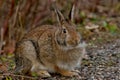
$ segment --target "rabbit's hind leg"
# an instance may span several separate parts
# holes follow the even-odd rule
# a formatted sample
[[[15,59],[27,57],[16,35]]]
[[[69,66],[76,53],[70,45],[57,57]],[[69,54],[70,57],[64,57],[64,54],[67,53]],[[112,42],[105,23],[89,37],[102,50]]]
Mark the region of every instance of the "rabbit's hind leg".
[[[17,58],[16,61],[16,67],[14,71],[14,73],[19,74],[29,74],[29,72],[32,66],[30,60],[27,59],[23,57],[15,57]]]
[[[30,73],[35,73],[33,72],[37,73],[38,76],[45,77],[50,77],[50,74],[46,71],[47,69],[44,65],[39,56],[37,55],[41,53],[39,51],[39,47],[37,43],[38,42],[36,42],[32,40],[29,40],[25,42],[24,49],[24,54],[25,52],[24,56],[31,61],[31,66],[32,66],[30,70]]]
[[[36,53],[39,51],[36,51],[36,48],[40,48],[38,47],[40,46],[36,47],[36,45],[34,45],[33,41],[29,40],[23,40],[25,41],[21,41],[16,47],[15,56],[16,63],[16,67],[15,72],[21,74],[25,74],[29,73],[27,74],[32,75],[33,72],[34,74],[34,72],[38,74],[38,76],[45,77],[50,77],[50,74],[46,71],[44,70],[47,70],[45,66],[40,62],[39,58],[40,57],[36,55],[40,53]]]
[[[16,45],[15,56],[15,60],[16,64],[15,73],[24,74],[25,74],[30,71],[32,67],[34,64],[34,62],[37,62],[38,63],[36,55],[36,52],[34,47],[31,41],[27,40],[24,40],[20,42]]]
[[[29,70],[30,70],[32,66],[31,61],[27,58],[26,58],[25,54],[26,56],[26,41],[20,41],[20,42],[16,44],[15,55],[15,60],[16,66],[14,72],[14,73],[21,74],[27,74],[25,73],[29,72]]]

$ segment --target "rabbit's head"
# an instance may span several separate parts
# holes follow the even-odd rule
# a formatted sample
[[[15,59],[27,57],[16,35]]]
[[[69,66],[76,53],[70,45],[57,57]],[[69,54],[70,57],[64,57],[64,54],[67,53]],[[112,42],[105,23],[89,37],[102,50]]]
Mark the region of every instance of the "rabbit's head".
[[[76,26],[73,22],[73,18],[75,6],[73,4],[73,6],[70,11],[69,18],[70,19],[66,20],[61,12],[57,9],[55,9],[55,11],[57,15],[57,19],[59,23],[59,27],[57,28],[60,28],[56,31],[56,35],[54,36],[56,36],[56,40],[57,44],[65,48],[66,46],[67,49],[72,48],[79,47],[80,45],[81,40],[81,36],[80,35],[78,31],[77,33]]]

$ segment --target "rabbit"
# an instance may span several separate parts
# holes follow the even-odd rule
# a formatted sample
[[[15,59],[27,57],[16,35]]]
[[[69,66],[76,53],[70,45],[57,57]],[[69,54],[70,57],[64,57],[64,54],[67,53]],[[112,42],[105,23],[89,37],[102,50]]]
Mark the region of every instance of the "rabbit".
[[[75,6],[74,4],[70,11],[69,18],[70,19],[65,19],[63,15],[59,10],[55,8],[55,12],[57,16],[58,25],[57,26],[53,25],[43,25],[39,27],[37,27],[30,31],[23,37],[21,41],[20,41],[16,44],[15,55],[15,61],[16,63],[15,72],[21,74],[26,74],[34,72],[43,77],[49,77],[51,76],[50,73],[58,73],[62,75],[63,76],[77,76],[78,74],[75,70],[76,67],[80,67],[81,60],[83,59],[85,54],[86,54],[86,43],[82,41],[82,39],[80,33],[76,31],[76,26],[73,22],[74,12]]]

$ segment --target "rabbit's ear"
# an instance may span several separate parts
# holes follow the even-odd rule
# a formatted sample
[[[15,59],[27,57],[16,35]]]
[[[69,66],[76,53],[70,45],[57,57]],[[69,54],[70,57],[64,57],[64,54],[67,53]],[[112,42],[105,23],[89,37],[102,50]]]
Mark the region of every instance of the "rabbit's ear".
[[[55,12],[57,15],[57,20],[61,26],[62,23],[65,19],[62,13],[56,8],[55,7]]]
[[[73,23],[74,19],[74,15],[75,9],[75,5],[74,3],[70,11],[69,16],[69,18]]]

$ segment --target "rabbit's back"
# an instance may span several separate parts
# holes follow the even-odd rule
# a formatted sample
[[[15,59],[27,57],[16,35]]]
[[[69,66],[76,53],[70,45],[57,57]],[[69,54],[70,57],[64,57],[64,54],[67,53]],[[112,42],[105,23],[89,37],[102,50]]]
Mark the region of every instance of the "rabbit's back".
[[[38,38],[39,40],[42,36],[42,39],[47,38],[46,37],[51,35],[54,34],[55,30],[56,32],[57,27],[56,26],[48,25],[42,25],[44,26],[40,26],[33,29],[26,34],[23,38],[23,40],[33,40],[38,41]],[[43,37],[44,34],[44,38]]]

